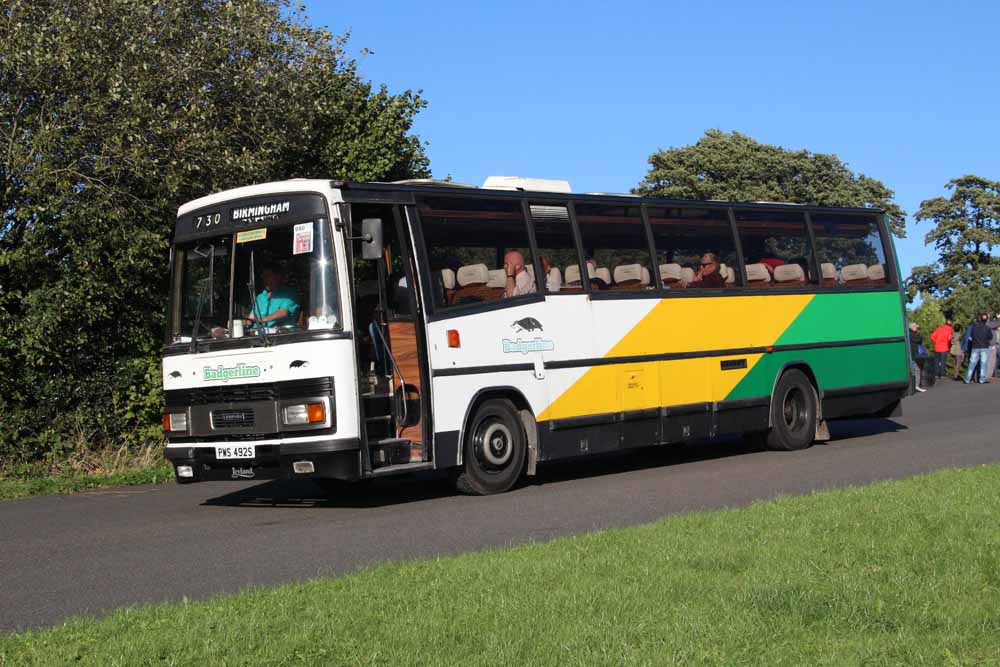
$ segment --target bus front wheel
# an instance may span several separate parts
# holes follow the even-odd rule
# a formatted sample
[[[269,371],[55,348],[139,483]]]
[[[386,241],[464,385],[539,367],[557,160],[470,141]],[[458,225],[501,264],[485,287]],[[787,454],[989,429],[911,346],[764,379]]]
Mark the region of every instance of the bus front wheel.
[[[806,375],[801,370],[789,369],[780,378],[771,401],[770,414],[771,426],[765,438],[765,446],[771,450],[789,451],[807,448],[813,443],[816,431],[817,409],[816,392]]]
[[[475,412],[466,433],[463,455],[463,463],[455,478],[455,486],[460,492],[471,495],[485,495],[506,492],[519,480],[526,458],[526,436],[516,408],[508,399],[491,399],[482,403]]]

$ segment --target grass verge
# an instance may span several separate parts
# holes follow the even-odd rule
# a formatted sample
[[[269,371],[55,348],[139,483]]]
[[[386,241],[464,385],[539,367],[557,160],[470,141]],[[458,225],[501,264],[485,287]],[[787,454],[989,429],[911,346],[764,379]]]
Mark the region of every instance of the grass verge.
[[[70,493],[105,487],[163,482],[174,479],[172,468],[162,457],[162,445],[149,445],[138,449],[124,447],[94,451],[81,447],[47,462],[40,462],[0,467],[0,500],[10,499],[28,496]]]
[[[52,630],[24,633],[0,639],[0,665],[196,665],[682,665],[1000,664],[1000,466],[984,466],[859,488],[759,503],[744,509],[680,515],[649,526],[605,531],[556,541],[435,560],[387,564],[349,576],[221,597],[202,603],[168,604],[120,611],[102,620],[79,619]]]

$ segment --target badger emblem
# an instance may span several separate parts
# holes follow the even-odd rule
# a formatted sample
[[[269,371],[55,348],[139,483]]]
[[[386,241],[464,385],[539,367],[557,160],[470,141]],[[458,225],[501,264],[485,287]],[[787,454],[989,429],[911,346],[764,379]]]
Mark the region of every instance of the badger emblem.
[[[541,323],[536,319],[531,317],[527,317],[516,321],[510,326],[518,333],[525,331],[529,331],[529,332],[537,330],[542,331],[544,330]]]

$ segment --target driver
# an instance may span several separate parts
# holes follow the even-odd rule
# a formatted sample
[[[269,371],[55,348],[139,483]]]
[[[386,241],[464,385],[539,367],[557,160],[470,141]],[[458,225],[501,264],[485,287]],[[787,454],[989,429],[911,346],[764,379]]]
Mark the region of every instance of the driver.
[[[272,265],[265,268],[262,272],[261,278],[264,288],[256,298],[256,309],[252,310],[247,319],[255,323],[255,327],[260,326],[257,322],[257,314],[259,313],[261,323],[279,327],[284,326],[294,326],[299,309],[295,293],[291,290],[283,286],[284,280],[284,275],[280,267]]]

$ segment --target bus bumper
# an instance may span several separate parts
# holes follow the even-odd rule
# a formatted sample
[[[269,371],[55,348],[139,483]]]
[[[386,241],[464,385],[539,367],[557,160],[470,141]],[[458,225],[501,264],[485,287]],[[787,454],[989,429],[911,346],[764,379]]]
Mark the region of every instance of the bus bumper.
[[[189,483],[203,481],[234,481],[313,478],[336,479],[350,481],[359,479],[361,475],[360,441],[356,439],[331,439],[311,442],[284,442],[280,444],[255,445],[254,458],[236,459],[221,459],[216,457],[216,447],[249,444],[236,442],[184,444],[175,443],[168,445],[163,455],[173,466],[178,483]],[[312,472],[296,472],[296,468],[308,470],[311,464]]]

